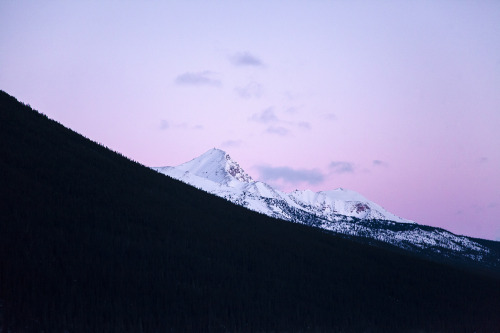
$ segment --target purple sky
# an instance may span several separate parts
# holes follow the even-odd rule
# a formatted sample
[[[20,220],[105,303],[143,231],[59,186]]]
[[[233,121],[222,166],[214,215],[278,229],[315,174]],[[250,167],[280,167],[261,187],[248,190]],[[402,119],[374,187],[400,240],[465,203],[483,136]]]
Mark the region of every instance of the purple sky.
[[[500,240],[500,1],[238,1],[0,1],[0,88],[59,122],[147,166],[178,165],[216,146],[227,151],[251,176],[286,190],[301,189],[326,190],[341,187],[355,190],[394,213],[418,223],[442,227],[459,234]]]

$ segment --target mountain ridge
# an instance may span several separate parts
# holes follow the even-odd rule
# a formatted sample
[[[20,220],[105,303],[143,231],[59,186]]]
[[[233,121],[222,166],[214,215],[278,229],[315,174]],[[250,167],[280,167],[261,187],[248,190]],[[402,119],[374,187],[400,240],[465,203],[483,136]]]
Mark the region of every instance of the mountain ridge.
[[[249,193],[258,193],[265,197],[275,199],[279,197],[290,204],[296,203],[298,208],[304,209],[307,205],[321,207],[326,210],[325,214],[337,214],[363,219],[382,219],[405,223],[415,223],[399,217],[387,211],[383,208],[354,191],[341,188],[327,191],[312,192],[311,190],[298,190],[288,193],[275,189],[271,186],[261,181],[255,181],[225,151],[214,148],[191,160],[174,167],[170,166],[164,167],[153,167],[152,169],[189,183],[196,187],[201,188],[209,192],[214,191],[205,180],[212,181],[215,188],[225,186]]]
[[[152,169],[244,207],[275,218],[308,225],[332,232],[350,236],[358,236],[388,243],[409,251],[423,254],[428,257],[446,257],[459,261],[463,260],[479,262],[491,267],[500,267],[500,259],[497,248],[492,248],[467,236],[453,234],[445,229],[420,225],[415,222],[397,216],[387,211],[382,207],[354,191],[342,188],[316,192],[309,190],[296,190],[289,193],[282,192],[263,182],[253,180],[224,150],[213,148],[188,162],[172,167],[153,167]]]

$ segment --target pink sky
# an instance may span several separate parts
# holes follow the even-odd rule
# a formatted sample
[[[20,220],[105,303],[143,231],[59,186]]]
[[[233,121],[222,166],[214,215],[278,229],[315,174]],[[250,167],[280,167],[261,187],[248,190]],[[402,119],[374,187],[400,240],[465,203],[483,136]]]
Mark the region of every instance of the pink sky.
[[[82,134],[148,166],[178,165],[214,147],[226,150],[251,176],[286,190],[301,189],[325,190],[342,187],[354,190],[400,216],[423,224],[443,227],[455,233],[490,239],[500,239],[500,1],[238,1],[205,2],[201,1],[136,2],[130,1],[1,1],[0,6],[0,88],[43,113]],[[281,168],[283,177],[274,180],[275,168]]]

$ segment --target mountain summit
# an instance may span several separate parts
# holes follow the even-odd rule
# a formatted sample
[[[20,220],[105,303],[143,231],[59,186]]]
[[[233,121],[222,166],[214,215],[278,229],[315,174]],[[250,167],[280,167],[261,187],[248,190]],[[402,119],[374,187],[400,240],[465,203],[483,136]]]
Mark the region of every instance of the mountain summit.
[[[456,235],[443,229],[421,225],[393,214],[354,191],[341,188],[326,191],[314,192],[310,190],[297,190],[290,193],[282,192],[263,182],[253,180],[224,150],[214,148],[188,162],[175,167],[157,167],[152,169],[230,201],[236,204],[272,217],[319,228],[348,236],[358,236],[368,240],[375,240],[391,244],[401,248],[429,256],[439,256],[458,260],[485,261],[491,261],[492,254],[486,246],[474,239]],[[493,259],[495,266],[500,264],[500,259]]]
[[[242,182],[249,183],[254,180],[234,161],[231,158],[225,151],[215,148],[213,148],[200,156],[190,161],[180,165],[174,168],[185,173],[189,173],[196,176],[222,184],[228,185],[235,180]]]

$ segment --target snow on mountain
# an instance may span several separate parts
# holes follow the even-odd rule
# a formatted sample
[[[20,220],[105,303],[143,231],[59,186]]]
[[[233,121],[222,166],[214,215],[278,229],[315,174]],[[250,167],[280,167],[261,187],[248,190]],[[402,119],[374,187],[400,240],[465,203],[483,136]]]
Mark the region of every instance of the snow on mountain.
[[[222,150],[213,148],[202,155],[175,168],[180,171],[187,172],[191,174],[220,184],[224,184],[230,186],[231,181],[236,181],[249,183],[253,181],[251,177],[243,171],[243,169],[235,162]]]
[[[367,199],[357,192],[341,188],[327,191],[315,192],[308,190],[286,193],[273,188],[268,184],[253,180],[226,152],[214,148],[188,162],[175,167],[155,167],[154,170],[245,207],[269,216],[294,222],[306,224],[342,234],[365,237],[395,245],[402,248],[417,251],[424,250],[439,254],[447,253],[447,256],[465,256],[471,259],[480,261],[489,252],[486,247],[464,236],[458,236],[442,229],[422,226],[412,221],[394,215],[375,203]]]
[[[269,199],[294,208],[308,212],[329,220],[335,220],[336,215],[348,216],[363,219],[381,219],[395,221],[403,223],[412,223],[412,221],[406,220],[388,212],[378,205],[368,200],[358,193],[340,188],[332,191],[314,192],[309,190],[286,193],[275,189],[265,183],[253,180],[226,152],[215,148],[190,161],[175,167],[161,167],[153,169],[206,191],[222,197],[253,210],[278,218],[290,219],[290,214],[274,204],[263,204],[264,199]]]
[[[354,191],[339,188],[334,190],[317,192],[313,192],[309,190],[303,191],[296,190],[289,195],[306,210],[311,208],[315,211],[319,210],[323,212],[323,216],[327,217],[333,214],[337,214],[355,217],[361,219],[378,219],[394,221],[402,223],[412,223],[414,222],[399,217],[387,211],[382,207],[367,199],[360,194]]]

